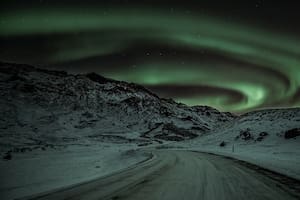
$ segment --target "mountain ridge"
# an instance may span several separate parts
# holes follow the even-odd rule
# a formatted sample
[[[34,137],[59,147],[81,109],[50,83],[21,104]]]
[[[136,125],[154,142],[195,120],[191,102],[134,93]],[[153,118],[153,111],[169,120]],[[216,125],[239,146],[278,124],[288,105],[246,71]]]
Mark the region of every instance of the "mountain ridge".
[[[181,141],[214,134],[227,141],[226,134],[220,137],[220,132],[227,132],[237,125],[233,132],[247,128],[243,125],[246,121],[249,126],[258,126],[260,120],[270,121],[265,124],[272,124],[279,119],[285,120],[296,119],[300,109],[268,109],[248,112],[238,116],[228,112],[221,112],[214,108],[207,106],[188,106],[170,99],[161,98],[144,87],[136,84],[110,79],[95,73],[81,74],[76,75],[65,72],[37,68],[33,66],[0,62],[0,91],[2,98],[0,102],[1,113],[0,130],[0,135],[2,139],[0,143],[0,151],[4,152],[14,148],[22,148],[32,146],[39,148],[47,146],[61,146],[77,143],[81,144],[98,142],[119,143],[135,143],[139,145],[160,144],[170,141]]]
[[[58,144],[64,144],[72,141],[91,142],[90,139],[103,141],[119,142],[118,140],[129,142],[133,140],[139,143],[151,143],[155,142],[162,143],[166,141],[179,141],[194,138],[204,134],[223,123],[230,121],[236,116],[228,113],[223,113],[213,108],[206,106],[188,106],[170,99],[161,98],[144,87],[136,84],[113,80],[94,73],[73,75],[66,72],[41,69],[28,65],[0,62],[0,92],[3,97],[0,101],[0,106],[3,110],[0,124],[2,141],[0,145],[1,149],[5,149],[17,146],[24,146],[41,141],[45,143]]]

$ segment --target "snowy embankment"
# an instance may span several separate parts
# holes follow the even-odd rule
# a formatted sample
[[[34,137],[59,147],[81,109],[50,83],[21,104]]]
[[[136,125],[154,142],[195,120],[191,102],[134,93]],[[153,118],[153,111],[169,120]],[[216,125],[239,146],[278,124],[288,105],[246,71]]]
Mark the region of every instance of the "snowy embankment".
[[[253,145],[249,146],[239,145],[234,145],[234,153],[232,150],[232,146],[222,148],[217,146],[203,145],[202,147],[194,148],[190,148],[197,151],[212,153],[226,156],[251,163],[266,169],[300,180],[300,148],[299,142],[294,141],[296,143],[292,146],[289,144],[281,145],[277,147],[270,145],[263,145],[259,146]]]
[[[172,145],[179,147],[203,152],[207,152],[231,157],[251,163],[262,167],[288,176],[300,180],[300,108],[288,109],[266,110],[252,112],[241,116],[234,121],[229,123],[222,128],[215,130],[204,136],[193,140]]]
[[[14,154],[14,159],[9,161],[1,160],[0,165],[0,178],[1,182],[0,187],[1,199],[13,199],[44,192],[92,180],[115,172],[121,170],[148,159],[150,155],[140,152],[132,150],[133,146],[131,145],[110,145],[101,144],[103,145],[81,146],[69,146],[63,149],[49,150],[47,151],[37,150],[30,152]]]

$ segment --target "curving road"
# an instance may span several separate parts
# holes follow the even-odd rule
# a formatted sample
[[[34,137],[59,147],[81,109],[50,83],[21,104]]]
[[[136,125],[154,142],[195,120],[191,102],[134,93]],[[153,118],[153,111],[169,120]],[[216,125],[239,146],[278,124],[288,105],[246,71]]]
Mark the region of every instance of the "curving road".
[[[236,161],[222,157],[213,155],[188,151],[162,151],[154,151],[154,158],[124,171],[99,179],[86,183],[63,189],[49,193],[27,198],[28,199],[47,199],[51,200],[68,199],[78,199],[97,200],[101,199],[124,200],[194,200],[244,200],[260,200],[262,199],[279,200],[300,199],[300,194],[299,187],[292,189],[285,185],[292,184],[300,184],[297,181],[293,183],[287,181],[283,184],[259,172]]]

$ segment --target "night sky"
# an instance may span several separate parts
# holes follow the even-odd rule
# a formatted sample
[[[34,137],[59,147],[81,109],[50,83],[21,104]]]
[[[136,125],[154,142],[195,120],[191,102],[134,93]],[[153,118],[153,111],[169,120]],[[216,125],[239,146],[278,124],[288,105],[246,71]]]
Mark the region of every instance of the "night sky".
[[[107,77],[141,84],[163,97],[171,98],[189,105],[209,105],[224,111],[230,111],[239,113],[262,108],[287,107],[300,107],[300,7],[296,1],[276,1],[271,0],[235,1],[208,0],[186,1],[149,1],[113,0],[109,1],[73,0],[40,0],[34,1],[30,0],[18,1],[8,0],[1,1],[0,20],[0,60],[10,62],[32,64],[36,66],[66,70],[72,73],[85,73],[93,71]]]

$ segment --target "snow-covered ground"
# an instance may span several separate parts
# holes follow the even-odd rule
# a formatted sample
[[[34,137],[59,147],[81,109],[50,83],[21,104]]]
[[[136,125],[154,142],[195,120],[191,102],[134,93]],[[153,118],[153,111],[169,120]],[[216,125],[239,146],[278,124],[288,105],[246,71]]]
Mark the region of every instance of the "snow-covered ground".
[[[13,154],[14,158],[8,161],[0,160],[0,193],[1,199],[9,200],[43,192],[95,179],[115,172],[121,170],[148,159],[151,155],[132,150],[134,147],[131,145],[114,145],[101,143],[97,145],[83,146],[74,145],[59,149],[43,151],[39,150],[23,153],[19,153]]]
[[[209,145],[205,145],[197,147],[191,147],[191,150],[206,152],[227,156],[248,162],[273,171],[280,173],[296,179],[300,180],[300,145],[298,141],[293,141],[292,143],[284,144],[276,146],[266,144],[264,145],[251,145],[247,146],[238,144],[234,145],[235,150],[236,151],[232,152],[232,146],[228,146],[223,148],[217,146]]]
[[[262,167],[288,176],[300,180],[300,136],[296,136],[293,138],[285,138],[285,133],[289,130],[296,128],[300,128],[300,109],[274,109],[272,110],[265,110],[248,113],[231,122],[219,129],[214,130],[205,136],[192,140],[179,143],[174,143],[169,147],[179,147],[197,151],[215,153],[215,154],[224,155],[255,164]]]
[[[166,143],[170,140],[183,140],[201,135],[216,126],[235,117],[229,113],[222,113],[212,108],[205,106],[190,107],[171,100],[160,98],[145,88],[135,84],[112,80],[93,73],[85,75],[73,75],[63,72],[38,69],[28,65],[4,63],[0,62],[0,126],[0,193],[1,199],[9,199],[41,192],[90,180],[129,166],[146,159],[145,155],[135,153],[129,150],[152,144]]]
[[[0,193],[1,199],[10,199],[46,191],[94,179],[125,168],[146,159],[150,156],[131,150],[148,146],[162,148],[168,147],[210,152],[229,156],[259,165],[300,180],[300,137],[284,138],[286,131],[296,128],[300,128],[300,109],[284,109],[255,111],[238,117],[229,113],[224,113],[207,106],[197,106],[191,107],[166,99],[161,98],[139,85],[107,79],[96,74],[80,75],[72,75],[62,72],[42,70],[26,65],[18,65],[0,62],[0,93],[2,97],[0,100],[0,153],[2,158],[0,162]]]

